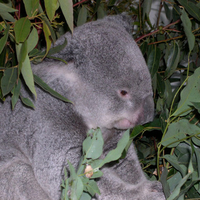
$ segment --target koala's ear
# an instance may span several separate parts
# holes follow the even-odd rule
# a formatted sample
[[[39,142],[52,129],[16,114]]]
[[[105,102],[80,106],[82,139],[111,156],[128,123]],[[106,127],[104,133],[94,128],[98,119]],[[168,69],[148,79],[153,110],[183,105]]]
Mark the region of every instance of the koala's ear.
[[[85,53],[84,48],[79,41],[75,39],[71,36],[70,37],[66,37],[67,41],[68,42],[66,47],[58,53],[54,54],[56,55],[54,56],[62,59],[68,62],[72,62],[76,65],[74,66],[79,66],[83,63],[85,62],[85,57],[84,51]],[[60,45],[60,43],[64,41],[64,38],[61,38],[57,43],[56,45]]]
[[[112,22],[119,25],[120,26],[124,27],[128,33],[129,31],[130,35],[132,33],[133,25],[133,19],[128,14],[124,13],[123,13],[119,15],[113,15],[105,17],[104,19],[109,22]]]

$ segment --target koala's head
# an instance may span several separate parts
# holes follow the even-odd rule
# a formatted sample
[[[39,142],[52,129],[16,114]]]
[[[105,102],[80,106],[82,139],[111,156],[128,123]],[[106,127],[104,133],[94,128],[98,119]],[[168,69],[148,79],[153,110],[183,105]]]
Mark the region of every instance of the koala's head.
[[[121,129],[125,129],[133,127],[138,124],[143,124],[152,120],[154,111],[154,105],[152,95],[151,81],[149,72],[143,57],[137,45],[128,32],[130,29],[128,25],[128,22],[123,15],[119,16],[113,17],[108,17],[102,20],[88,23],[76,29],[72,37],[67,34],[68,43],[67,47],[58,54],[56,55],[68,61],[71,69],[71,81],[72,79],[71,89],[67,97],[74,102],[75,108],[79,114],[81,114],[89,128],[103,127],[109,129],[114,128]],[[64,38],[59,40],[60,44],[64,39]]]

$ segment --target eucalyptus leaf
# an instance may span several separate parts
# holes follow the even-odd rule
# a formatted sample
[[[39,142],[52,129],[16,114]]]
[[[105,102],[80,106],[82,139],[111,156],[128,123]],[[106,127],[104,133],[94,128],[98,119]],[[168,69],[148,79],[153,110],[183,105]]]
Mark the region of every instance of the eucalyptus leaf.
[[[50,32],[50,34],[49,34],[51,38],[50,38],[54,43],[56,41],[56,37],[53,27],[52,28],[51,24],[46,16],[46,15],[43,14],[44,12],[40,4],[39,7],[39,12],[41,15],[40,16],[42,20],[43,24],[44,24],[49,28],[45,28],[48,29]]]
[[[39,6],[39,0],[23,0],[25,6],[26,12],[29,17],[35,16],[38,12]]]
[[[27,40],[27,51],[28,53],[34,49],[38,42],[39,37],[38,36],[37,30],[34,26]]]
[[[72,0],[58,0],[60,5],[60,7],[69,27],[72,33],[73,31],[73,5]]]
[[[79,12],[77,23],[77,26],[80,26],[84,24],[87,20],[87,10],[85,6],[82,6],[82,7]]]
[[[83,155],[87,158],[96,159],[100,157],[103,151],[103,146],[104,142],[101,131],[100,129],[93,130],[91,129],[87,134],[88,137],[84,140],[83,145]]]
[[[182,90],[181,95],[181,99],[176,110],[172,115],[173,116],[183,116],[191,112],[193,104],[192,102],[196,102],[197,99],[200,99],[200,92],[199,94],[200,88],[200,68],[197,68],[194,72],[194,74],[190,77],[189,78],[186,87]]]
[[[159,67],[159,63],[161,58],[161,52],[159,48],[154,48],[148,57],[147,61],[147,65],[150,71],[152,79],[154,76],[157,72]]]
[[[31,24],[31,23],[27,17],[22,17],[24,18],[21,18],[15,22],[14,30],[15,34],[16,41],[17,43],[24,42],[27,38],[30,32]]]
[[[145,3],[142,4],[143,10],[143,20],[145,17],[145,13],[148,18],[151,8],[152,4],[152,0],[147,0],[143,2]]]
[[[54,16],[57,9],[57,0],[44,0],[45,4],[45,7],[49,20],[52,21]]]
[[[180,165],[179,161],[178,163],[178,158],[174,155],[167,155],[169,154],[163,156],[163,158],[165,158],[175,169],[181,173],[182,177],[184,177],[185,176],[187,171],[185,170],[185,166],[184,165]]]
[[[43,23],[43,28],[46,44],[46,54],[44,55],[47,55],[51,47],[52,42],[50,38],[51,34],[51,32],[48,25],[45,23]]]
[[[91,200],[92,199],[90,195],[88,193],[84,192],[83,193],[80,199],[81,200]]]
[[[10,13],[6,12],[3,12],[3,10],[0,14],[2,18],[11,22],[15,22],[16,20]]]
[[[192,51],[194,47],[195,41],[195,37],[193,33],[192,32],[192,24],[186,12],[184,11],[186,10],[182,10],[181,20],[182,20],[183,25],[185,33],[187,37],[188,42],[190,51]]]
[[[84,191],[88,192],[88,193],[92,195],[90,196],[94,196],[96,194],[100,194],[100,192],[96,182],[93,180],[91,180],[87,178],[84,177],[80,180],[82,180],[84,187]]]
[[[14,87],[17,81],[18,75],[18,69],[16,68],[9,68],[5,70],[4,73],[4,74],[1,80],[1,85],[2,95],[4,96],[11,92],[11,91]]]
[[[34,109],[35,107],[33,103],[30,99],[26,98],[23,97],[21,93],[20,96],[20,98],[23,104],[26,106]]]
[[[2,12],[15,12],[19,10],[13,8],[9,6],[4,3],[0,3],[0,16]]]
[[[37,96],[34,83],[33,75],[31,67],[31,64],[28,56],[27,47],[27,41],[22,44],[20,44],[16,45],[17,55],[18,61],[20,66],[18,66],[19,70],[20,70],[21,69],[21,73],[24,79],[27,86],[32,93],[37,97]],[[19,73],[20,71],[18,72]]]
[[[21,85],[21,80],[19,79],[17,84],[15,86],[12,91],[12,99],[11,100],[12,104],[12,108],[13,110],[18,100],[20,95]]]
[[[122,137],[119,141],[116,148],[115,149],[110,151],[106,156],[99,167],[99,168],[103,166],[103,165],[112,161],[118,160],[121,156],[129,141],[130,137],[129,135],[130,131],[129,129],[126,131],[125,131]]]
[[[81,196],[83,192],[83,187],[84,189],[83,183],[81,179],[76,173],[74,168],[70,162],[68,161],[69,168],[70,172],[70,178],[69,178],[72,183],[70,190],[70,199],[72,199],[76,200],[80,199]]]
[[[186,9],[188,13],[199,21],[200,21],[200,10],[193,2],[186,0],[188,1],[184,0],[178,0],[179,3]]]
[[[37,85],[50,94],[58,99],[62,100],[63,101],[69,103],[73,103],[70,101],[66,98],[61,95],[47,85],[42,79],[35,75],[34,76],[34,81]]]
[[[10,26],[8,25],[5,30],[4,32],[4,36],[0,39],[0,54],[1,54],[4,48],[7,41],[10,28]]]
[[[175,71],[178,65],[180,57],[180,49],[178,44],[176,43],[178,42],[174,42],[172,47],[171,48],[168,56],[166,60],[167,60],[167,64],[166,62],[167,68],[165,72],[165,77],[167,78],[171,76]]]
[[[190,122],[186,119],[182,119],[177,122],[170,124],[167,132],[163,138],[161,142],[161,143],[163,146],[167,146],[171,148],[174,147],[176,147],[183,139],[187,137],[187,135],[194,135],[200,133],[200,128],[197,126],[193,124],[189,123]]]

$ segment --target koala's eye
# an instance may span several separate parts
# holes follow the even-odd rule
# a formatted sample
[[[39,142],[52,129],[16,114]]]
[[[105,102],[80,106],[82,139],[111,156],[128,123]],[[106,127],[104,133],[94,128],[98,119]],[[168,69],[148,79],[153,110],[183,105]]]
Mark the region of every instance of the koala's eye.
[[[120,93],[122,96],[125,96],[129,93],[125,90],[121,90]]]

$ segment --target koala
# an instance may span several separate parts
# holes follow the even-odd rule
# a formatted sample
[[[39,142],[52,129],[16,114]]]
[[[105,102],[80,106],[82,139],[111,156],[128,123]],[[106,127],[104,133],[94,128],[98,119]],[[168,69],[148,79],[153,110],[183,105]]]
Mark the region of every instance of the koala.
[[[61,184],[64,168],[68,168],[67,159],[71,162],[74,167],[78,167],[83,142],[89,129],[100,127],[105,141],[104,154],[115,147],[124,130],[131,128],[139,124],[143,124],[153,120],[154,108],[150,75],[144,59],[137,45],[130,34],[131,26],[129,18],[124,15],[116,15],[92,22],[87,23],[75,29],[73,34],[67,33],[60,38],[55,45],[61,45],[66,39],[68,42],[67,46],[54,56],[67,60],[68,65],[60,61],[48,59],[37,65],[32,65],[34,73],[42,78],[52,88],[72,101],[74,104],[66,103],[51,96],[40,88],[36,86],[37,96],[36,101],[25,87],[22,92],[24,96],[28,96],[34,101],[35,110],[27,108],[19,101],[12,112],[9,96],[4,102],[0,102],[0,117],[1,121],[0,132],[0,200],[61,200]],[[97,182],[101,193],[91,198],[101,200],[165,200],[161,183],[148,181],[142,171],[133,143],[129,148],[126,158],[121,160],[116,164],[109,164],[102,168],[103,175]]]

